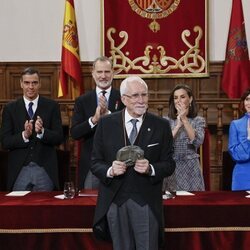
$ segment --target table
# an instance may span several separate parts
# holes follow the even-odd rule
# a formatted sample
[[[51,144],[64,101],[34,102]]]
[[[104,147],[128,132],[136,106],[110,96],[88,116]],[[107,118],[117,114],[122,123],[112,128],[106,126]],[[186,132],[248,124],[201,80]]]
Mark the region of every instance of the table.
[[[102,249],[100,250],[112,249],[111,244],[104,242],[98,241],[93,237],[91,228],[92,224],[97,195],[96,191],[85,190],[81,195],[87,195],[77,197],[71,200],[61,200],[53,197],[59,194],[58,192],[46,192],[30,193],[23,197],[7,197],[5,193],[0,193],[0,248],[9,250],[16,249],[47,249],[68,249],[72,250],[77,249]],[[164,203],[166,242],[166,249],[171,250],[212,250],[249,249],[250,243],[250,199],[245,198],[247,192],[196,192],[194,196],[178,196],[174,199],[162,201]]]
[[[195,196],[178,197],[171,200],[164,201],[165,223],[166,241],[167,249],[174,250],[222,250],[249,249],[250,245],[250,200],[244,197],[248,194],[245,192],[234,192],[225,191],[221,192],[195,192]]]

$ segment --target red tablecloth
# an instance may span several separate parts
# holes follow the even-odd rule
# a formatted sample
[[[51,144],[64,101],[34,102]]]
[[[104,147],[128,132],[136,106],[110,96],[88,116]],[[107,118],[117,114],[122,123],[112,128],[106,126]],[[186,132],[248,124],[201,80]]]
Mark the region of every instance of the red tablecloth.
[[[96,200],[96,191],[86,191],[82,193],[90,195],[77,197],[71,200],[61,200],[53,197],[59,194],[58,192],[44,193],[30,193],[23,197],[8,197],[4,195],[7,193],[0,193],[0,249],[6,250],[19,249],[47,249],[66,249],[88,249],[92,250],[99,249],[112,249],[111,244],[98,241],[94,238],[91,232],[91,228]],[[166,240],[166,249],[171,250],[220,250],[249,249],[250,243],[250,199],[245,198],[247,192],[198,192],[193,196],[178,196],[174,199],[163,201],[164,205]]]
[[[95,196],[81,196],[68,200],[58,199],[53,196],[60,194],[55,192],[47,193],[37,192],[33,192],[21,197],[9,197],[2,193],[0,193],[0,229],[48,229],[79,228],[79,229],[92,227],[94,209],[96,202],[96,192],[90,191],[89,194],[91,195],[95,194]]]
[[[198,231],[206,231],[208,230],[212,231],[216,230],[208,228],[218,228],[218,230],[237,230],[237,228],[245,227],[244,230],[250,230],[250,199],[245,197],[248,194],[245,192],[195,192],[195,196],[178,196],[174,199],[164,200],[165,218],[165,224],[166,228],[179,228],[180,230],[191,231],[187,228],[197,228]]]

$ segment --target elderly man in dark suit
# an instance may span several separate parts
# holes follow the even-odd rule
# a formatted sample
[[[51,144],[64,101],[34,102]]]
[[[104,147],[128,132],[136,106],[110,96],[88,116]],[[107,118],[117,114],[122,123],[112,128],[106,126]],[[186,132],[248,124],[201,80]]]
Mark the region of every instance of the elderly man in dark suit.
[[[8,175],[7,189],[19,191],[27,190],[32,191],[50,191],[59,188],[58,175],[57,159],[55,146],[60,144],[63,140],[63,132],[59,105],[54,101],[39,95],[39,90],[41,87],[41,82],[39,72],[33,68],[26,68],[21,75],[20,84],[23,91],[23,97],[7,104],[4,108],[2,118],[1,139],[3,148],[9,149],[8,170]]]
[[[126,107],[123,111],[115,113],[105,117],[100,120],[95,134],[92,159],[92,166],[91,170],[100,180],[100,185],[98,199],[95,213],[93,230],[96,236],[105,239],[110,235],[112,240],[114,249],[119,250],[124,249],[128,250],[137,249],[157,250],[163,241],[163,227],[162,184],[164,177],[171,175],[175,168],[175,163],[173,159],[173,139],[171,130],[169,124],[166,120],[147,112],[148,104],[148,88],[146,83],[140,77],[132,76],[127,78],[121,83],[120,90],[122,101]],[[128,146],[133,144],[133,148]]]
[[[97,87],[94,90],[90,91],[76,99],[74,109],[72,120],[71,134],[73,139],[81,141],[81,147],[79,169],[78,174],[79,188],[92,189],[98,188],[99,182],[90,172],[91,160],[91,156],[93,144],[93,139],[97,124],[98,124],[100,117],[116,111],[120,110],[124,107],[120,99],[120,92],[112,87],[113,72],[112,61],[108,58],[103,56],[96,59],[93,64],[92,75]]]

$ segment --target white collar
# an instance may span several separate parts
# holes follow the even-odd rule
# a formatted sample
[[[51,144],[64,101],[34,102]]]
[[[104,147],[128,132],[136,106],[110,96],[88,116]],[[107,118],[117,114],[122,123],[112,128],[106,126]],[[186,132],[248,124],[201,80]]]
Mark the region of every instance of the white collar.
[[[97,95],[101,95],[99,94],[104,90],[102,89],[97,86],[96,87],[96,91]],[[111,91],[111,86],[107,89],[105,89],[106,92],[109,96]]]
[[[29,100],[23,96],[24,102],[25,102],[25,106],[28,107],[30,102],[33,102],[33,104],[36,108],[38,104],[39,95],[33,100]]]
[[[127,110],[127,107],[125,110],[125,124],[126,124],[132,120],[130,119],[138,119],[138,121],[141,125],[143,120],[143,115],[139,117],[135,118],[130,115]]]

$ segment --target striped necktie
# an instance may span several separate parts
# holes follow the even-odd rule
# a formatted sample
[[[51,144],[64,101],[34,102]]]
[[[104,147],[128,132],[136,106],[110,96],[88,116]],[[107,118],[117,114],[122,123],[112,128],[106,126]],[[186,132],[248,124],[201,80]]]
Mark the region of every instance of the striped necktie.
[[[131,133],[130,132],[129,138],[131,145],[133,145],[136,139],[138,131],[137,132],[137,128],[136,124],[138,121],[138,119],[131,119],[130,122],[132,123],[133,127]]]

